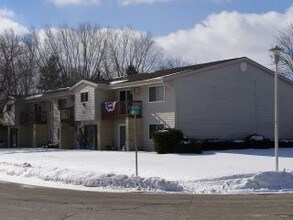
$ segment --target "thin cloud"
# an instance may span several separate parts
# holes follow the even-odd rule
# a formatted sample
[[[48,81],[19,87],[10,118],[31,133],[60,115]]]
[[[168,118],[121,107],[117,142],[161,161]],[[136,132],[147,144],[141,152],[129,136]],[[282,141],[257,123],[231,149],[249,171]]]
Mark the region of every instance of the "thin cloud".
[[[77,5],[99,5],[101,2],[101,0],[48,0],[48,2],[55,4],[56,6],[60,6]]]
[[[210,0],[213,2],[219,4],[226,3],[230,3],[233,1],[231,0]]]
[[[293,22],[293,6],[284,13],[270,12],[262,14],[245,14],[234,11],[230,12],[226,11],[216,14],[209,15],[205,20],[190,29],[179,30],[173,33],[163,36],[157,38],[156,41],[159,46],[161,46],[167,55],[177,55],[187,59],[195,60],[198,62],[203,62],[234,57],[238,57],[247,56],[257,61],[266,66],[270,66],[271,62],[268,53],[268,49],[273,45],[278,34],[289,22]]]
[[[126,6],[136,4],[149,4],[149,5],[160,2],[168,2],[171,0],[118,0],[118,4],[124,6]]]
[[[5,9],[0,9],[0,17],[14,17],[14,12],[11,10],[4,8]]]

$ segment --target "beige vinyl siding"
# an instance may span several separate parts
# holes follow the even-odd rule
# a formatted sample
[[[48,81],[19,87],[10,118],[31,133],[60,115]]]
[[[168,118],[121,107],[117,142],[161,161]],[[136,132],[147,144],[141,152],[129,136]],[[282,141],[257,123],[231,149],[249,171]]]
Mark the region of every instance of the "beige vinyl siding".
[[[102,108],[102,103],[106,101],[113,100],[114,92],[114,91],[107,90],[103,89],[96,89],[95,92],[95,116],[97,120],[97,140],[98,150],[105,150],[107,145],[108,146],[112,146],[114,141],[114,121],[110,120],[102,120],[102,112],[101,106]]]
[[[75,120],[78,121],[88,121],[95,120],[95,88],[92,86],[91,86],[84,84],[80,84],[75,90]],[[80,94],[83,92],[88,92],[88,101],[87,101],[84,106],[83,103],[81,101]]]
[[[240,63],[235,64],[203,72],[186,75],[185,77],[178,78],[175,82],[177,101],[177,106],[176,123],[178,128],[182,130],[186,136],[203,139],[207,138],[230,139],[242,139],[247,135],[254,133],[258,133],[264,135],[269,138],[273,138],[273,129],[274,111],[273,107],[274,101],[274,79],[272,74],[248,63],[246,72],[240,71]],[[292,127],[293,121],[292,114],[289,113],[293,111],[293,100],[292,98],[293,86],[283,80],[279,80],[280,96],[280,138],[292,138],[293,131]]]
[[[58,109],[58,99],[52,101],[52,105],[53,109],[52,108],[53,114],[53,127],[52,125],[53,131],[52,130],[53,135],[52,137],[53,139],[53,143],[59,143],[59,140],[61,135],[60,131],[61,129],[60,112]],[[58,136],[58,129],[59,131],[59,139]]]
[[[135,100],[142,100],[143,105],[142,106],[142,113],[143,111],[142,119],[142,123],[141,125],[143,129],[143,142],[144,150],[148,151],[152,151],[154,150],[152,141],[149,137],[149,124],[163,124],[167,127],[171,127],[171,128],[175,127],[175,96],[174,89],[168,86],[164,85],[165,91],[165,100],[162,102],[149,102],[149,87],[147,86],[140,88],[138,93],[134,97]],[[153,86],[161,86],[162,84],[152,85]]]
[[[110,90],[100,89],[96,89],[95,92],[95,115],[96,119],[101,120],[101,115],[102,115],[101,111],[102,103],[104,102],[113,100],[114,94],[114,92]]]

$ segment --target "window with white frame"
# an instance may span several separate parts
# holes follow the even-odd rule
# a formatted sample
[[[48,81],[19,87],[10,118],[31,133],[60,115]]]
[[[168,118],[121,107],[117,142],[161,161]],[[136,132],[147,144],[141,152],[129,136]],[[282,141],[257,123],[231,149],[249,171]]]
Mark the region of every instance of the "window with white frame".
[[[149,124],[149,139],[152,139],[152,135],[155,131],[159,130],[164,129],[165,125],[164,127],[164,124]]]
[[[88,92],[81,92],[80,95],[80,101],[83,102],[88,102]]]
[[[164,101],[165,99],[165,90],[164,86],[152,86],[154,87],[149,87],[149,102],[157,102]]]

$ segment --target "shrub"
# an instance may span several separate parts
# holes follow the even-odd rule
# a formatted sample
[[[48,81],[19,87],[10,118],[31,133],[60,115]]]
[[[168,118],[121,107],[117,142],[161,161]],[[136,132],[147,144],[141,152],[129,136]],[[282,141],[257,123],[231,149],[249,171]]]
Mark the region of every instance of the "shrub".
[[[292,148],[293,146],[293,140],[291,139],[283,139],[279,141],[279,147],[282,148]],[[272,144],[273,146],[273,143]]]
[[[272,146],[272,142],[267,138],[266,139],[263,135],[255,134],[251,134],[253,135],[249,135],[245,138],[245,142],[248,148],[261,148],[259,149],[270,148]]]
[[[174,149],[173,148],[174,153],[190,153],[201,154],[202,150],[201,149],[201,144],[195,140],[185,138],[177,143]]]
[[[202,142],[202,149],[206,151],[211,150],[222,150],[239,149],[243,149],[248,148],[243,140],[229,140],[207,139]]]
[[[160,130],[154,132],[152,135],[153,141],[154,141],[154,145],[156,152],[160,154],[169,153],[173,153],[176,146],[182,139],[183,141],[183,135],[182,131],[175,129],[171,128],[168,128]]]

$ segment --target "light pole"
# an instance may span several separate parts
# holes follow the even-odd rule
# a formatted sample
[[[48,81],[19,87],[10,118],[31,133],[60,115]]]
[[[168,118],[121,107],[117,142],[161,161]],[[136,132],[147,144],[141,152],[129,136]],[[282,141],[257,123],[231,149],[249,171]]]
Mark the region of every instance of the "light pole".
[[[279,170],[279,160],[278,156],[279,144],[279,128],[278,109],[278,63],[280,59],[280,55],[282,51],[282,50],[280,47],[276,46],[275,47],[270,49],[270,50],[273,54],[275,66],[275,73],[274,88],[275,86],[274,93],[274,136],[275,154],[275,169],[277,173]]]

